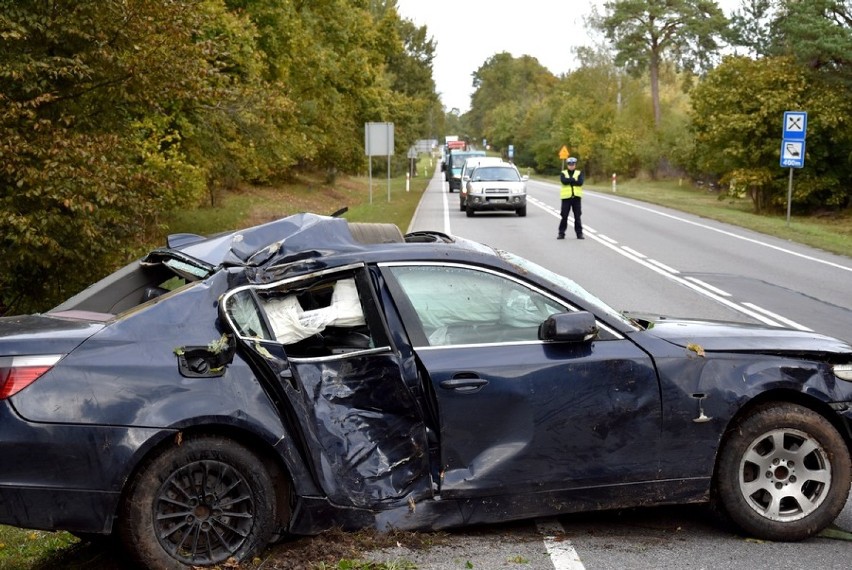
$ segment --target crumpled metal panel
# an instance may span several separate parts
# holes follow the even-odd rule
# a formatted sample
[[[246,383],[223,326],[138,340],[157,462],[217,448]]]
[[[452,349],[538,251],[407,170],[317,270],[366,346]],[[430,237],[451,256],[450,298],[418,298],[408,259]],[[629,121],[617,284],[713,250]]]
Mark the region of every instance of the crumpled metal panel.
[[[395,358],[389,355],[364,355],[338,360],[291,363],[296,373],[297,391],[290,387],[287,391],[300,414],[310,454],[321,485],[333,503],[370,508],[409,497],[419,497],[430,492],[431,486],[428,467],[425,428],[412,395],[401,381],[399,367]]]
[[[776,390],[779,399],[785,399],[784,393],[802,393],[824,403],[847,401],[852,397],[852,384],[836,381],[827,364],[786,356],[770,356],[758,354],[737,354],[721,355],[710,353],[705,358],[690,352],[691,357],[658,357],[656,361],[660,375],[663,399],[663,447],[667,455],[663,459],[669,470],[669,477],[708,477],[712,475],[720,443],[733,417],[753,398]],[[682,437],[688,431],[690,438]]]
[[[305,213],[291,216],[260,225],[232,232],[203,242],[187,245],[180,249],[184,254],[215,266],[257,266],[280,263],[293,256],[301,258],[320,256],[323,252],[342,251],[363,248],[354,242],[345,219]]]
[[[758,325],[667,318],[655,320],[652,327],[647,330],[649,334],[680,346],[700,346],[703,350],[712,351],[770,353],[788,353],[847,354],[852,352],[852,345],[839,339],[812,332],[767,327]]]

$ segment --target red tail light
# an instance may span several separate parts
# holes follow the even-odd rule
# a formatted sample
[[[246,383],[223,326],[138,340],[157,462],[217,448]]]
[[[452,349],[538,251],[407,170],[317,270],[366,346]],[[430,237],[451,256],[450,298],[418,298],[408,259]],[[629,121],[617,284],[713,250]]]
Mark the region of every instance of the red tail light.
[[[0,357],[0,400],[10,397],[31,384],[55,365],[62,355],[40,355],[38,356],[24,356]]]

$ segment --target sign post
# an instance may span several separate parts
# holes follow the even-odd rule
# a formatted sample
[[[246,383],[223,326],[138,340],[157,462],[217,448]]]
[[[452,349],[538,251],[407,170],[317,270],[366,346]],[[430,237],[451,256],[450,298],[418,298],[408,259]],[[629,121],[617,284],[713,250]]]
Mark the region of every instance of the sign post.
[[[787,204],[787,225],[790,225],[791,212],[793,168],[803,168],[805,157],[805,142],[807,122],[807,112],[801,111],[785,111],[783,121],[780,166],[790,168],[789,174]]]
[[[390,189],[391,185],[390,170],[390,160],[394,147],[394,123],[369,122],[365,124],[365,153],[369,158],[370,202],[372,205],[372,156],[386,156],[387,160],[387,166],[388,202],[390,202]]]

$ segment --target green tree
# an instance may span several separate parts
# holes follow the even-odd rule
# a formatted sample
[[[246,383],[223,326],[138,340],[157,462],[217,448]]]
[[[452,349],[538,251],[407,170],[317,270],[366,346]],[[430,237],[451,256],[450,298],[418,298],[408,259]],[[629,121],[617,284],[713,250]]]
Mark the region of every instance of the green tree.
[[[158,222],[157,212],[181,205],[194,205],[203,187],[204,173],[183,158],[180,132],[170,120],[150,120],[150,116],[168,117],[171,110],[192,102],[192,95],[220,74],[196,38],[212,23],[196,3],[131,0],[124,2],[23,2],[1,0],[0,43],[0,232],[4,254],[0,262],[0,311],[25,311],[45,308],[85,285],[92,277],[106,273],[117,260],[127,256],[136,238],[146,235]]]
[[[711,0],[617,0],[604,3],[606,12],[604,16],[593,20],[593,25],[602,30],[616,51],[615,63],[634,73],[649,72],[655,126],[659,126],[663,117],[660,106],[659,77],[662,64],[668,58],[676,62],[684,70],[704,70],[710,67],[713,57],[718,49],[718,42],[726,31],[727,20],[715,1]]]
[[[379,44],[385,48],[386,72],[389,78],[391,91],[400,96],[399,105],[404,114],[411,119],[400,125],[400,139],[404,146],[400,150],[405,150],[418,138],[438,138],[443,131],[444,115],[433,77],[433,64],[436,46],[435,41],[428,36],[428,29],[424,26],[417,26],[409,20],[401,19],[396,11],[396,0],[387,0],[387,12],[382,20],[385,26],[381,33],[385,40]],[[391,38],[399,38],[393,41],[386,41]]]
[[[576,52],[581,67],[560,78],[556,88],[548,99],[548,113],[536,113],[540,117],[548,117],[549,123],[521,129],[537,140],[548,140],[548,144],[533,144],[542,151],[538,156],[545,160],[549,171],[557,170],[561,165],[556,153],[565,144],[573,156],[580,158],[586,175],[609,177],[615,171],[621,176],[633,176],[650,166],[652,175],[657,163],[665,163],[661,159],[662,146],[657,143],[646,80],[627,75],[617,68],[605,50],[584,48]],[[668,65],[661,75],[663,101],[668,103],[671,94],[684,95],[676,87],[677,77]],[[677,111],[681,106],[670,104],[671,111]]]
[[[395,123],[395,139],[398,149],[406,149],[425,129],[429,112],[436,112],[437,97],[431,77],[431,63],[434,47],[425,37],[426,32],[399,18],[393,1],[380,2],[332,0],[281,2],[277,0],[228,0],[229,7],[247,11],[259,32],[258,43],[266,57],[269,78],[281,85],[282,93],[295,104],[294,125],[302,140],[298,155],[299,166],[326,168],[330,173],[336,170],[357,171],[364,167],[363,134],[364,122],[386,121]]]
[[[505,150],[509,144],[516,144],[516,135],[529,109],[542,102],[548,94],[552,92],[557,82],[552,73],[539,63],[537,59],[527,55],[516,58],[504,51],[489,58],[473,75],[473,86],[474,90],[471,100],[471,109],[465,116],[473,140],[487,139],[498,150]]]
[[[269,73],[268,60],[258,46],[259,32],[255,23],[245,11],[228,9],[221,1],[199,3],[198,9],[204,11],[209,24],[192,39],[203,49],[209,65],[218,72],[192,93],[188,101],[182,101],[169,110],[169,118],[177,127],[182,137],[184,151],[189,161],[203,169],[211,202],[219,189],[234,187],[242,181],[265,183],[283,175],[308,150],[297,128],[295,103],[289,98],[283,85]]]
[[[852,89],[852,3],[848,0],[812,0],[805,2],[798,0],[749,0],[731,17],[735,45],[744,46],[758,56],[775,56],[792,55],[804,66],[822,72],[830,82],[839,80]]]
[[[852,178],[849,158],[852,154],[852,130],[849,118],[852,114],[852,106],[845,90],[821,79],[820,74],[801,66],[791,57],[763,58],[755,61],[745,57],[728,57],[694,90],[692,121],[695,134],[697,164],[702,170],[717,174],[723,183],[729,183],[733,193],[742,192],[750,197],[757,212],[784,208],[789,170],[779,167],[783,111],[803,109],[809,111],[805,167],[797,172],[792,205],[801,213],[820,208],[839,208],[849,203]]]
[[[731,14],[729,40],[732,45],[747,48],[747,54],[759,57],[772,55],[774,49],[776,28],[773,21],[777,18],[774,6],[779,0],[742,0],[741,6]]]
[[[161,214],[172,208],[196,207],[206,191],[212,202],[219,191],[244,183],[270,182],[304,166],[355,171],[363,170],[363,123],[377,120],[395,122],[397,147],[404,149],[427,129],[429,115],[442,122],[442,111],[430,77],[434,46],[422,30],[399,18],[393,0],[328,0],[284,2],[277,0],[71,0],[27,1],[0,0],[0,229],[6,255],[0,262],[0,312],[44,309],[125,261],[157,233]],[[47,274],[63,274],[65,279],[44,279]]]

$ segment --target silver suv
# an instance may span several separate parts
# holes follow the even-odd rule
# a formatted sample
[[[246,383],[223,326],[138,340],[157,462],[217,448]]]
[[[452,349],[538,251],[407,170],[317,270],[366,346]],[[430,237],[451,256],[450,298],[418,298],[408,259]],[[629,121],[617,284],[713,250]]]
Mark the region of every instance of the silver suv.
[[[486,165],[499,165],[504,163],[503,159],[498,156],[478,156],[467,158],[464,162],[459,179],[460,183],[459,201],[460,211],[465,211],[466,207],[466,181],[470,179],[471,172],[479,166]]]
[[[513,164],[506,162],[501,162],[494,164],[483,164],[478,166],[471,171],[469,176],[465,176],[462,181],[463,188],[461,197],[463,201],[461,204],[468,217],[472,217],[476,211],[510,210],[516,212],[518,216],[526,217],[526,182],[529,176],[521,176],[518,170]]]

